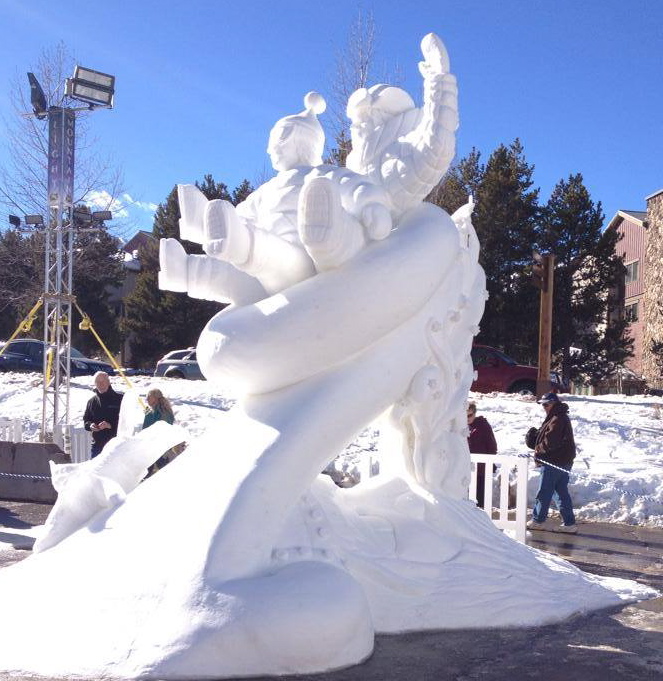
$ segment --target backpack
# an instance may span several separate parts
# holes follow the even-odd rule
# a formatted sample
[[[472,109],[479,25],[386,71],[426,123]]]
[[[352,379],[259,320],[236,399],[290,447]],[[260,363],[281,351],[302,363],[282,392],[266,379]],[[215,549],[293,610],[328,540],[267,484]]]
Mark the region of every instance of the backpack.
[[[525,440],[526,446],[530,449],[534,449],[539,430],[535,427],[531,427],[526,434]]]

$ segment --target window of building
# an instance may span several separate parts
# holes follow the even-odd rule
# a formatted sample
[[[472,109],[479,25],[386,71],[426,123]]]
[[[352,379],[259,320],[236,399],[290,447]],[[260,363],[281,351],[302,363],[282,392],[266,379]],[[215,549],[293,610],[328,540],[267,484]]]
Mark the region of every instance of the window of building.
[[[630,323],[638,322],[638,302],[625,306],[625,320]]]
[[[626,265],[625,283],[633,282],[638,280],[638,267],[639,261],[634,261]]]

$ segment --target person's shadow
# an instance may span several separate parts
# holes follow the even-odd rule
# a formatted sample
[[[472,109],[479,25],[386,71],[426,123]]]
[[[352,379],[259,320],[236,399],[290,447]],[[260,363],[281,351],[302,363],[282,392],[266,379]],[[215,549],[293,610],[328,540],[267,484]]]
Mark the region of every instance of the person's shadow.
[[[14,549],[21,550],[32,550],[33,546],[35,542],[35,538],[33,537],[21,534],[0,531],[0,543],[7,544],[11,544]]]
[[[16,529],[26,529],[34,526],[33,524],[20,519],[11,509],[0,505],[0,527]]]

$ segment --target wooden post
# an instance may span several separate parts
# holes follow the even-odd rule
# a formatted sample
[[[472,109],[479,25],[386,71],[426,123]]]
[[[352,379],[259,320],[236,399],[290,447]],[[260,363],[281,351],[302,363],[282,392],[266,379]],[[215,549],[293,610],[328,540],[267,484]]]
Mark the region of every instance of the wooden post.
[[[551,390],[550,372],[551,360],[551,341],[554,273],[554,255],[549,254],[542,257],[544,263],[543,272],[544,280],[541,288],[540,299],[539,342],[539,351],[537,385],[537,396],[541,396]]]

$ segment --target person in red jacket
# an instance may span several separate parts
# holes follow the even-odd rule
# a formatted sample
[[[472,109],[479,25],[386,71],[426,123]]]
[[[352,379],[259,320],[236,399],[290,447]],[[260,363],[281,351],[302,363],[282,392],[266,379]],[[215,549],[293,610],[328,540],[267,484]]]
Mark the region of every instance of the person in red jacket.
[[[475,402],[469,402],[467,409],[467,418],[469,431],[468,442],[470,453],[497,454],[497,444],[491,426],[485,417],[476,415],[477,407]],[[485,467],[485,463],[477,463],[477,482],[476,497],[478,506],[483,507],[484,503]]]

